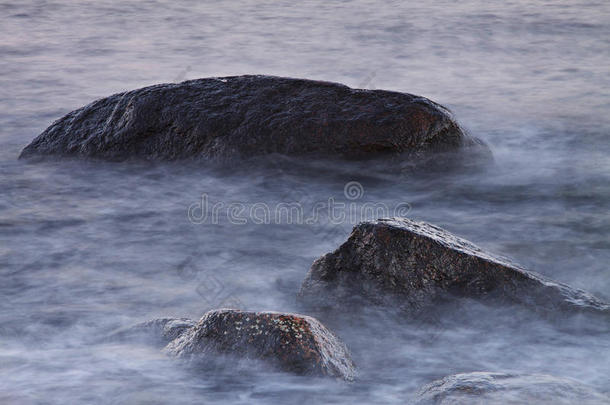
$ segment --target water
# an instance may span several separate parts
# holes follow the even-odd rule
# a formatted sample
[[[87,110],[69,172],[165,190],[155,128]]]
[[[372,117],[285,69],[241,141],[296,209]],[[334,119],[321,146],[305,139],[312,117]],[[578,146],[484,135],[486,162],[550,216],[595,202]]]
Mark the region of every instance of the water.
[[[229,302],[254,310],[300,311],[294,296],[312,261],[340,244],[349,235],[350,222],[335,226],[323,220],[313,224],[232,224],[222,215],[217,224],[193,224],[187,217],[188,208],[205,194],[214,202],[253,204],[299,201],[306,207],[331,198],[348,203],[382,202],[389,207],[409,203],[410,217],[435,223],[545,275],[610,300],[610,157],[610,67],[610,4],[600,1],[542,2],[396,2],[382,6],[373,2],[239,2],[225,3],[150,1],[133,4],[107,0],[84,5],[67,1],[0,2],[0,297],[0,401],[7,403],[280,403],[310,400],[329,402],[403,403],[422,385],[451,373],[477,371],[544,373],[577,379],[603,392],[610,392],[610,339],[604,326],[588,332],[563,328],[519,311],[493,310],[465,302],[461,315],[451,311],[429,324],[406,323],[380,313],[324,319],[349,345],[360,371],[359,384],[283,375],[263,368],[220,369],[213,373],[195,374],[151,348],[119,343],[94,344],[95,339],[119,327],[160,316],[200,317],[204,311]],[[366,178],[347,167],[313,167],[300,174],[278,167],[225,171],[193,165],[53,161],[34,164],[15,160],[21,149],[56,118],[97,98],[150,84],[209,76],[260,73],[338,81],[356,87],[391,89],[424,95],[451,108],[464,126],[491,146],[496,164],[471,172],[426,176],[371,171]],[[357,200],[346,200],[344,183],[359,180],[365,193]]]

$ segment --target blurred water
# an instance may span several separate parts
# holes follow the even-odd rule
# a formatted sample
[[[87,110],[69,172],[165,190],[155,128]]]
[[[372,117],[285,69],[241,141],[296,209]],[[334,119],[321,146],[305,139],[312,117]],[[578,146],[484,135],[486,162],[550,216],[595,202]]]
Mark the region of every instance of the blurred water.
[[[360,370],[360,384],[288,376],[260,369],[195,375],[149,347],[91,343],[98,337],[119,327],[158,316],[198,316],[228,300],[250,309],[298,311],[294,296],[311,262],[346,239],[352,224],[231,224],[222,218],[218,224],[192,224],[186,209],[205,193],[214,201],[270,204],[299,201],[308,207],[331,197],[347,203],[343,190],[346,180],[360,180],[365,194],[354,203],[411,204],[410,217],[433,222],[543,274],[610,299],[610,157],[610,67],[610,5],[604,1],[410,2],[250,2],[148,1],[129,4],[117,1],[80,2],[64,1],[0,2],[0,300],[0,401],[4,403],[187,403],[203,402],[262,403],[310,400],[329,402],[404,403],[419,386],[450,373],[486,370],[543,373],[575,378],[605,392],[610,391],[610,341],[607,334],[567,331],[521,312],[481,309],[471,302],[458,323],[456,313],[425,325],[401,322],[376,312],[351,321],[326,320],[349,345]],[[15,160],[22,148],[56,118],[99,97],[155,83],[250,72],[339,81],[357,87],[390,89],[424,95],[451,108],[464,126],[491,145],[496,165],[473,172],[431,176],[386,174],[371,170],[366,178],[347,167],[341,175],[328,176],[318,167],[303,175],[277,168],[224,171],[190,165],[62,161],[33,164]]]

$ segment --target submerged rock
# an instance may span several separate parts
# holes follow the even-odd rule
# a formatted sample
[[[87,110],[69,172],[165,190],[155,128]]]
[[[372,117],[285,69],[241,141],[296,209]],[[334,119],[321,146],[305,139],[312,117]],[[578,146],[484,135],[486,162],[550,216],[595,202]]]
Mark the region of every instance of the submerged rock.
[[[610,397],[600,393],[589,387],[574,380],[544,375],[516,375],[500,373],[480,372],[452,375],[431,383],[422,388],[417,395],[414,404],[419,405],[436,405],[449,404],[454,405],[465,404],[550,404],[557,405],[564,404],[597,405],[610,403]]]
[[[196,322],[186,318],[160,318],[139,323],[135,325],[126,328],[122,328],[112,333],[103,339],[107,341],[142,341],[163,346],[167,344],[178,337],[187,330],[195,326]]]
[[[243,358],[262,360],[284,371],[302,375],[332,376],[349,380],[354,379],[355,369],[348,350],[342,341],[316,319],[301,315],[270,312],[251,312],[223,309],[210,311],[203,316],[196,326],[188,330],[167,345],[164,350],[169,354],[182,358],[196,358],[210,354],[226,354]]]
[[[433,150],[449,151],[469,146],[488,152],[487,148],[463,131],[446,108],[423,97],[391,91],[353,89],[340,84],[309,80],[252,75],[192,80],[177,84],[162,84],[117,94],[101,99],[68,114],[51,125],[22,151],[21,158],[36,155],[65,155],[114,159],[139,158],[155,160],[169,160],[189,158],[220,161],[235,158],[245,158],[273,153],[296,156],[309,155],[328,157],[366,158],[381,154],[397,154],[410,153],[412,158],[423,152]]]
[[[586,310],[610,312],[610,306],[587,293],[547,279],[542,276],[524,269],[506,260],[492,255],[467,241],[433,225],[404,218],[396,218],[365,222],[356,226],[346,242],[335,251],[325,255],[314,262],[301,287],[299,298],[305,303],[318,307],[331,307],[339,303],[347,304],[363,300],[374,304],[396,306],[409,310],[418,310],[448,296],[484,298],[523,304],[538,311]]]

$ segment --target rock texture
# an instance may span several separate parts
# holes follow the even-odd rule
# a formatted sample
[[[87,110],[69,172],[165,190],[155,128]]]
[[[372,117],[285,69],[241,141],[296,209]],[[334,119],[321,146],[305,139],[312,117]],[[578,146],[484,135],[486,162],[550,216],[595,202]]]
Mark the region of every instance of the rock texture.
[[[609,313],[609,305],[584,292],[550,280],[483,251],[469,242],[433,225],[404,218],[394,218],[361,223],[354,228],[347,241],[336,250],[316,260],[313,264],[299,292],[299,298],[305,303],[319,307],[329,307],[339,303],[348,304],[356,300],[364,300],[372,304],[399,306],[405,309],[419,309],[433,304],[435,300],[451,296],[486,298],[523,304],[538,311],[587,310]]]
[[[350,380],[354,379],[355,369],[347,348],[335,335],[315,319],[307,316],[270,312],[251,312],[224,309],[207,312],[195,326],[188,330],[167,345],[165,351],[172,355],[183,358],[203,357],[207,354],[224,354],[262,360],[284,371],[302,375],[330,376]]]
[[[490,404],[547,404],[559,405],[563,404],[598,405],[610,403],[610,397],[597,392],[589,387],[573,380],[543,375],[514,375],[501,373],[479,372],[452,375],[426,385],[417,395],[414,404],[419,405],[438,405],[449,404],[453,405]]]
[[[340,84],[318,81],[255,75],[192,80],[177,84],[161,84],[114,95],[94,102],[68,114],[51,125],[22,151],[21,158],[36,155],[67,155],[117,160],[131,158],[166,160],[193,158],[218,161],[276,153],[295,156],[318,155],[327,157],[364,158],[379,154],[418,153],[430,150],[454,150],[466,146],[474,146],[482,144],[464,133],[447,109],[425,98],[403,93],[377,90],[356,90]]]

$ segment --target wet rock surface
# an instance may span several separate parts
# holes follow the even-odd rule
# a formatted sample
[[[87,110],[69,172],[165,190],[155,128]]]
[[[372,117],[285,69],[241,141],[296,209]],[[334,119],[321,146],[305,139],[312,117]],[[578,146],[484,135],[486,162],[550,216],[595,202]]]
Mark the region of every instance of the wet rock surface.
[[[128,158],[140,158],[154,160],[170,160],[190,158],[216,161],[265,155],[273,153],[296,156],[309,155],[336,158],[358,159],[390,154],[411,154],[403,158],[408,160],[430,150],[447,151],[468,147],[488,154],[488,149],[463,131],[446,108],[425,98],[404,93],[378,90],[357,90],[340,84],[318,81],[267,76],[236,76],[193,80],[177,84],[161,84],[113,95],[93,102],[68,114],[51,125],[22,151],[21,157],[40,155],[63,155],[120,160]]]
[[[347,241],[335,251],[325,255],[315,261],[302,284],[299,294],[300,301],[313,307],[330,308],[334,305],[364,302],[369,304],[395,306],[403,309],[416,311],[456,296],[490,300],[494,302],[522,304],[537,311],[548,313],[563,311],[583,311],[606,314],[610,312],[609,305],[587,293],[547,279],[535,273],[526,270],[502,258],[490,254],[469,242],[433,225],[404,218],[395,218],[366,222],[356,225]]]
[[[448,376],[427,385],[420,390],[414,402],[415,405],[436,405],[449,404],[453,405],[468,404],[575,404],[599,405],[610,403],[610,397],[596,391],[585,385],[573,380],[538,374],[528,375],[517,375],[501,373],[481,372],[474,372]]]
[[[251,312],[223,309],[207,312],[196,325],[168,344],[164,350],[168,354],[181,358],[205,360],[206,355],[222,354],[264,361],[280,370],[300,375],[329,376],[350,380],[354,378],[355,368],[347,348],[341,340],[317,320],[311,317],[293,314],[269,312]]]

